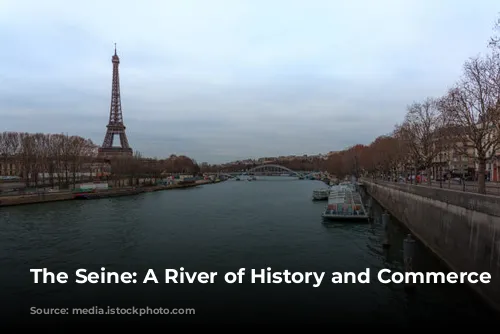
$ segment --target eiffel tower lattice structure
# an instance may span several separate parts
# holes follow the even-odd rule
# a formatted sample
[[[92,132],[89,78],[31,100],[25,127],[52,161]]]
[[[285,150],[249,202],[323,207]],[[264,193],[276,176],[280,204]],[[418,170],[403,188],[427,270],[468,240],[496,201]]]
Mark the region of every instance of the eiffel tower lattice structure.
[[[119,73],[119,65],[120,61],[116,51],[116,43],[115,45],[115,52],[112,58],[113,69],[112,82],[112,92],[109,121],[105,137],[103,143],[98,152],[100,157],[129,156],[133,156],[133,151],[129,144],[125,131],[126,128],[123,121],[120,92]],[[119,137],[120,146],[113,146],[115,135]]]

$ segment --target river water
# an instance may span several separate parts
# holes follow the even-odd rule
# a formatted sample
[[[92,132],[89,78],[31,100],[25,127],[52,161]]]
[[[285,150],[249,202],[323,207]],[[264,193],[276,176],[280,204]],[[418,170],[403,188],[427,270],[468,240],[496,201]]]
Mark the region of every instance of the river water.
[[[376,279],[377,271],[384,268],[402,272],[404,227],[393,221],[390,227],[390,248],[386,250],[381,247],[382,231],[379,207],[375,206],[375,223],[323,224],[320,216],[325,202],[311,202],[312,189],[324,186],[321,182],[282,177],[266,177],[253,182],[232,181],[195,188],[142,194],[137,196],[89,201],[75,201],[5,208],[0,209],[0,273],[2,304],[2,316],[29,321],[70,321],[68,316],[29,315],[31,307],[136,307],[195,308],[196,315],[150,315],[137,318],[160,321],[194,323],[344,323],[387,324],[413,327],[424,322],[447,325],[468,322],[492,323],[498,317],[468,288],[462,285],[431,284],[419,285],[413,293],[406,292],[401,284],[381,284]],[[250,270],[269,268],[273,271],[312,272],[326,272],[326,277],[319,288],[309,284],[250,284]],[[136,271],[138,284],[74,284],[76,270],[80,268],[100,272],[102,266],[108,271]],[[164,284],[164,270],[182,268],[187,272],[218,272],[214,284]],[[446,271],[445,267],[417,241],[414,271]],[[372,275],[370,284],[331,284],[331,272],[360,272],[370,268]],[[31,268],[46,268],[52,272],[68,272],[70,281],[65,284],[34,284]],[[246,267],[242,285],[224,283],[224,273]],[[149,269],[154,269],[160,283],[140,284]],[[112,318],[96,315],[84,317],[86,321],[104,321]],[[114,316],[114,320],[123,321],[124,317]]]

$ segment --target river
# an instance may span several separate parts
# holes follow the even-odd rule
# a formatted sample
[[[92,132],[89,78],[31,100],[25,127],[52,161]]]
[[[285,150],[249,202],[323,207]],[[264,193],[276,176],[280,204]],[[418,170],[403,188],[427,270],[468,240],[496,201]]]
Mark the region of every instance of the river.
[[[30,307],[135,307],[194,308],[197,315],[168,315],[168,322],[203,323],[342,323],[389,324],[410,327],[427,322],[446,325],[467,322],[492,323],[497,316],[468,288],[462,285],[433,284],[419,285],[413,293],[406,292],[401,284],[382,284],[375,279],[377,271],[384,268],[402,272],[402,251],[403,239],[407,232],[401,225],[393,221],[390,228],[390,249],[381,247],[382,229],[379,217],[381,209],[375,205],[375,223],[323,224],[320,216],[325,203],[311,201],[312,190],[323,186],[321,182],[282,177],[266,177],[253,182],[231,181],[189,189],[147,193],[135,196],[88,201],[75,201],[2,208],[0,212],[0,274],[2,302],[2,315],[15,319],[53,321],[54,316],[30,315]],[[250,270],[269,268],[273,271],[289,270],[293,272],[325,272],[326,276],[319,288],[309,284],[250,284]],[[80,268],[100,272],[102,266],[108,271],[128,271],[137,273],[137,284],[73,284],[75,271]],[[187,272],[218,272],[214,284],[164,284],[164,270],[182,268]],[[445,266],[417,241],[414,265],[415,271],[446,271]],[[331,272],[360,272],[370,268],[372,275],[370,284],[334,284],[330,282]],[[53,272],[68,272],[70,281],[64,284],[34,284],[31,268],[46,268]],[[242,267],[247,269],[241,285],[224,283],[224,272],[235,272]],[[154,269],[160,283],[140,284],[149,269]],[[165,315],[150,315],[148,319],[165,320]],[[91,316],[87,320],[103,320],[102,316]]]

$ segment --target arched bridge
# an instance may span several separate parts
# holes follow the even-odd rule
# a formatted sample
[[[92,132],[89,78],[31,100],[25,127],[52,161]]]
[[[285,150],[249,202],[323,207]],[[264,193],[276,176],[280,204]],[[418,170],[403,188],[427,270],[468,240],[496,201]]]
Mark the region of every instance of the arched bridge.
[[[280,174],[278,175],[286,174],[291,176],[302,177],[306,177],[320,173],[321,172],[305,171],[295,171],[287,167],[276,164],[267,164],[263,165],[260,165],[247,169],[234,172],[221,171],[213,173],[207,173],[209,174],[229,177],[233,177],[241,175],[251,174],[258,175],[273,175]]]
[[[252,168],[248,170],[247,171],[248,174],[273,175],[274,174],[288,174],[296,176],[301,176],[301,174],[281,165],[271,164],[268,164],[264,165],[260,165]]]

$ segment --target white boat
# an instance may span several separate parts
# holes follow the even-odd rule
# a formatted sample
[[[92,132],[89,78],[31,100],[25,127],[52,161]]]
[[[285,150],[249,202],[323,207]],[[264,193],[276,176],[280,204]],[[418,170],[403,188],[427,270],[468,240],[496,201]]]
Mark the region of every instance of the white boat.
[[[354,186],[350,184],[340,184],[342,185],[334,186],[331,188],[327,206],[322,214],[323,220],[350,221],[362,221],[369,222],[369,215],[363,204],[361,196],[359,192],[355,191]]]
[[[330,190],[329,188],[323,188],[319,189],[313,190],[313,193],[312,200],[317,201],[323,200],[327,200],[329,196]]]

